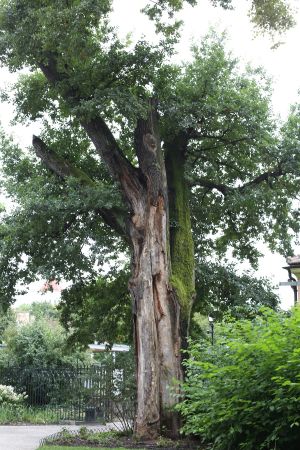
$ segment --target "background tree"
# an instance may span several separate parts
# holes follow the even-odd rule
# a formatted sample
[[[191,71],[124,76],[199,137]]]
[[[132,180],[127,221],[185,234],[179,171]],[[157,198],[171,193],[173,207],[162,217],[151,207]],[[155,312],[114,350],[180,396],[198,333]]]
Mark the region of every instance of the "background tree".
[[[108,21],[112,1],[79,0],[57,1],[2,0],[0,19],[0,60],[13,71],[26,67],[30,73],[21,77],[15,88],[14,99],[19,121],[41,120],[44,128],[39,137],[34,136],[32,150],[25,154],[3,136],[2,159],[6,191],[18,205],[11,214],[2,214],[1,235],[1,297],[6,304],[11,301],[18,279],[26,283],[39,273],[51,280],[63,277],[74,282],[87,283],[94,279],[104,261],[121,252],[130,251],[133,271],[129,282],[134,322],[134,337],[137,355],[138,398],[135,432],[142,437],[156,437],[162,426],[173,435],[178,432],[178,419],[172,408],[177,399],[169,392],[172,379],[182,379],[180,350],[187,336],[191,307],[195,293],[194,254],[224,253],[229,245],[233,247],[234,253],[255,263],[258,255],[255,245],[258,238],[266,239],[272,247],[289,251],[290,227],[297,231],[299,223],[292,206],[285,201],[297,193],[299,160],[297,127],[300,121],[296,109],[282,131],[270,112],[270,86],[262,71],[249,68],[241,73],[235,59],[226,53],[220,38],[209,38],[193,51],[193,62],[180,66],[170,64],[178,26],[171,17],[184,3],[176,0],[160,1],[146,12],[155,21],[162,40],[156,45],[143,41],[133,43],[120,41]],[[171,23],[161,23],[164,7],[168,10]],[[285,3],[278,0],[268,3],[268,7]],[[252,2],[256,12],[260,2]],[[230,2],[220,1],[223,6],[228,7]]]
[[[79,343],[87,345],[95,341],[112,344],[117,343],[132,344],[132,320],[131,301],[128,289],[128,283],[130,275],[128,268],[118,272],[115,277],[111,274],[99,278],[90,284],[78,283],[73,284],[70,288],[64,291],[62,295],[62,300],[59,305],[59,310],[61,314],[61,320],[63,324],[69,332],[68,340],[70,344]]]
[[[199,312],[207,316],[211,316],[217,321],[221,321],[225,315],[229,314],[236,319],[251,319],[256,317],[262,307],[267,307],[276,310],[279,306],[279,298],[274,286],[265,278],[256,278],[252,271],[246,271],[240,272],[238,266],[231,263],[224,265],[220,265],[212,262],[208,263],[196,265],[196,296],[193,308],[193,313]]]
[[[1,352],[1,363],[4,367],[8,364],[23,367],[38,367],[76,365],[79,361],[87,363],[91,360],[90,355],[78,349],[74,349],[70,350],[67,344],[67,334],[61,325],[55,320],[50,321],[41,318],[25,325],[18,325],[15,321],[11,321],[6,328],[4,332],[4,339],[6,346]]]
[[[34,320],[41,320],[58,322],[60,318],[59,312],[55,306],[49,302],[41,301],[35,301],[29,304],[23,304],[14,309],[14,312],[18,313],[19,312],[27,312],[31,315]]]

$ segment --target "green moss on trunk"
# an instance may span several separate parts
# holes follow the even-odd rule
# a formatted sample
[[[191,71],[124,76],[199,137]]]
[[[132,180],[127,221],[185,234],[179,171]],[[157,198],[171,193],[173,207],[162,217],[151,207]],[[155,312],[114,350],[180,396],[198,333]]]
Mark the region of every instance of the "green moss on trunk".
[[[166,144],[167,176],[168,180],[169,196],[170,232],[171,273],[171,284],[175,290],[181,306],[182,321],[188,322],[193,299],[195,292],[195,280],[194,245],[192,236],[188,186],[184,174],[185,157],[184,150],[184,142],[179,139],[170,144]]]

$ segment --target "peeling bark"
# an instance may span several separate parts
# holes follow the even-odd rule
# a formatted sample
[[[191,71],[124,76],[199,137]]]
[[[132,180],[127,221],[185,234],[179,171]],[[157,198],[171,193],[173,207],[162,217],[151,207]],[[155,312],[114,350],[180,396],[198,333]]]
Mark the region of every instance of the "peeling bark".
[[[166,174],[158,130],[158,118],[154,102],[150,102],[149,115],[147,119],[138,121],[135,136],[135,144],[140,168],[147,183],[143,193],[139,192],[139,204],[135,210],[130,223],[130,233],[133,249],[133,273],[130,282],[130,289],[132,296],[135,327],[135,338],[136,348],[138,401],[135,428],[135,433],[139,436],[145,438],[154,438],[158,436],[163,428],[166,434],[174,437],[178,435],[179,429],[178,414],[172,409],[178,400],[175,395],[176,388],[174,382],[182,379],[181,357],[180,318],[180,306],[176,295],[170,284],[169,218]]]
[[[130,282],[130,289],[134,302],[135,336],[137,359],[137,375],[138,401],[135,428],[135,433],[144,438],[155,438],[160,434],[162,427],[166,427],[167,435],[176,436],[178,432],[178,421],[177,414],[171,410],[177,401],[172,390],[175,389],[172,382],[182,379],[180,347],[181,347],[179,318],[180,314],[180,307],[169,285],[169,264],[167,254],[167,215],[163,198],[159,197],[157,207],[144,202],[145,213],[140,221],[136,222],[143,227],[138,228],[132,223],[131,231],[134,250],[133,276]]]

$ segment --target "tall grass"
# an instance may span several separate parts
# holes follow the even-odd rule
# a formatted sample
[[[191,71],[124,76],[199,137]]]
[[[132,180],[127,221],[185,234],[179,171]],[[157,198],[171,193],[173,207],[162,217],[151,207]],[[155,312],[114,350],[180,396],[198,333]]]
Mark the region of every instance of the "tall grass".
[[[58,423],[58,419],[57,414],[50,410],[44,408],[40,408],[22,405],[0,405],[0,425],[9,424],[29,423],[32,424],[51,424]]]

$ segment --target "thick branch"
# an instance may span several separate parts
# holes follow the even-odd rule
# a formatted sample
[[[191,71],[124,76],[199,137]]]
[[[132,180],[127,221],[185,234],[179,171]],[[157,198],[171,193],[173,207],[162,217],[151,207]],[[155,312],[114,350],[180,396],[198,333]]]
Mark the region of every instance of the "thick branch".
[[[63,179],[70,177],[76,178],[82,186],[97,187],[97,184],[83,171],[75,167],[67,161],[62,158],[51,149],[37,136],[33,136],[33,145],[36,154],[41,160],[47,168]],[[125,227],[120,217],[120,211],[115,208],[110,209],[103,207],[101,208],[95,208],[95,212],[100,215],[105,223],[116,231],[121,236],[126,239]]]
[[[224,145],[235,145],[242,142],[249,141],[250,141],[252,137],[246,136],[239,138],[233,139],[229,139],[225,137],[227,132],[231,130],[226,130],[221,134],[211,134],[203,132],[198,131],[194,129],[190,129],[187,134],[187,139],[198,140],[211,139],[216,140],[220,142]]]
[[[36,154],[41,160],[45,166],[57,175],[62,178],[73,177],[79,180],[81,184],[88,186],[95,186],[95,182],[83,171],[75,167],[65,160],[58,155],[51,149],[37,136],[33,135],[32,143]]]
[[[80,118],[81,124],[94,144],[97,151],[106,165],[113,179],[121,184],[127,200],[134,209],[136,197],[143,187],[139,179],[139,172],[128,160],[123,154],[111,132],[105,122],[101,117],[97,117],[87,121]],[[57,69],[56,59],[56,55],[48,55],[47,64],[40,64],[39,66],[47,79],[51,84],[56,85],[63,81],[68,81],[68,75],[60,73]],[[71,107],[79,105],[84,98],[71,86],[68,90],[64,90],[62,95]]]
[[[138,169],[134,168],[128,160],[124,156],[120,150],[114,137],[104,121],[100,117],[92,119],[88,122],[82,122],[83,127],[94,144],[103,161],[106,163],[113,178],[120,183],[129,202],[134,210],[134,205],[139,196],[139,193],[143,190],[143,186],[140,180]]]
[[[230,192],[231,192],[235,189],[228,186],[227,186],[223,184],[214,182],[205,178],[198,178],[196,184],[207,188],[211,190],[215,189],[222,193],[224,196]]]

